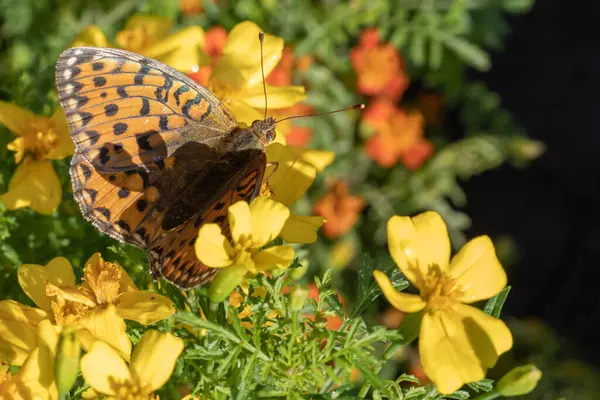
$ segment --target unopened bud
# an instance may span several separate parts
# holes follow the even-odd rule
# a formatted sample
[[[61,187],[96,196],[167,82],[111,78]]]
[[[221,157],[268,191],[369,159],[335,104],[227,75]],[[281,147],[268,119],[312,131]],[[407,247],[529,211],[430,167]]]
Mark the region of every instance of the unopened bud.
[[[497,392],[505,397],[511,397],[524,395],[533,391],[537,385],[542,376],[542,372],[533,364],[528,364],[513,369],[500,379],[496,387]]]
[[[290,309],[293,311],[297,311],[301,310],[304,306],[308,297],[308,290],[298,287],[292,291],[290,295]]]
[[[74,385],[78,374],[81,350],[79,341],[75,329],[69,326],[65,326],[62,331],[58,341],[55,361],[54,365],[55,369],[55,380],[59,393],[68,392]]]

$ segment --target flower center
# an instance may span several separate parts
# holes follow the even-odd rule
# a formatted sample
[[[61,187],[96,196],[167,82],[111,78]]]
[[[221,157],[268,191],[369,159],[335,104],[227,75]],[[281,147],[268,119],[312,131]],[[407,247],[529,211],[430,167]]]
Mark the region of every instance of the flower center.
[[[7,147],[10,150],[16,152],[15,159],[16,164],[21,162],[26,152],[32,154],[37,159],[44,159],[52,150],[58,146],[59,138],[53,125],[49,126],[41,122],[33,122],[29,132],[9,143]]]
[[[51,309],[53,313],[55,325],[65,325],[77,322],[86,312],[89,308],[88,306],[82,303],[66,300],[62,296],[57,296],[51,303]]]
[[[119,387],[116,391],[116,397],[120,399],[127,400],[158,400],[159,397],[149,392],[145,386],[129,380],[119,383]]]
[[[429,267],[428,275],[426,278],[426,286],[428,289],[426,293],[421,293],[422,297],[427,301],[427,311],[447,310],[459,302],[458,299],[463,292],[461,287],[456,282],[456,278],[451,277],[441,272],[438,266]]]
[[[223,102],[227,104],[231,103],[231,102],[235,97],[237,90],[232,86],[226,83],[214,80],[210,80],[208,86],[209,91],[210,91]]]

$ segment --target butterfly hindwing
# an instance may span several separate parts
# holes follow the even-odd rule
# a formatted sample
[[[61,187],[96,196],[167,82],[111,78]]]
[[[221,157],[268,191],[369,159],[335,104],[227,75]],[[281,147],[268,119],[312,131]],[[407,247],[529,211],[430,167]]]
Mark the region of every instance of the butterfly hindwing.
[[[56,81],[60,101],[65,111],[77,152],[83,155],[97,168],[104,171],[112,171],[128,169],[135,166],[150,170],[150,164],[168,158],[183,144],[191,140],[203,143],[213,142],[237,127],[235,119],[216,97],[186,76],[159,62],[124,50],[88,47],[78,47],[65,50],[58,59],[56,71]]]
[[[217,223],[225,235],[229,237],[229,227],[227,219],[228,207],[238,201],[243,200],[249,201],[258,195],[266,165],[266,158],[264,153],[256,152],[243,168],[233,175],[228,183],[226,191],[218,195],[208,208],[190,218],[186,222],[167,233],[148,250],[151,273],[156,278],[161,276],[181,288],[190,288],[209,281],[218,270],[206,266],[198,260],[194,250],[194,246],[200,226],[205,223]]]

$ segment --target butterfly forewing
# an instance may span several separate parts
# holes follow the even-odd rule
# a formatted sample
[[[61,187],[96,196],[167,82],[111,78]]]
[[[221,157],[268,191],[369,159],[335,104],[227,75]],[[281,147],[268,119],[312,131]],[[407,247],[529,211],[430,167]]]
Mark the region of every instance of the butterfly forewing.
[[[223,151],[238,125],[229,111],[214,95],[184,75],[157,61],[126,51],[104,48],[81,47],[69,49],[62,53],[57,63],[56,80],[60,101],[65,111],[76,150],[71,167],[74,195],[85,217],[100,230],[117,239],[149,250],[151,270],[155,277],[161,275],[178,286],[186,288],[196,286],[210,279],[215,272],[197,260],[193,245],[201,224],[215,222],[228,234],[227,207],[238,200],[250,200],[258,193],[266,164],[264,151],[258,149],[230,152]]]

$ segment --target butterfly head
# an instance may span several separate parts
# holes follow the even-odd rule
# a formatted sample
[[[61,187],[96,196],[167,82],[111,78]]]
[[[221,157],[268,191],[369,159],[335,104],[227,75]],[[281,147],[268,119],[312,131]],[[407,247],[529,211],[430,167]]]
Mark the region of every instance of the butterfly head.
[[[257,137],[265,146],[272,142],[276,138],[275,128],[276,122],[274,117],[269,117],[263,120],[255,120],[251,125],[251,130]]]

